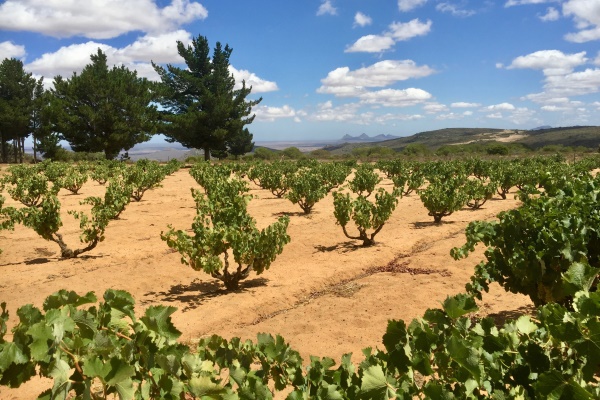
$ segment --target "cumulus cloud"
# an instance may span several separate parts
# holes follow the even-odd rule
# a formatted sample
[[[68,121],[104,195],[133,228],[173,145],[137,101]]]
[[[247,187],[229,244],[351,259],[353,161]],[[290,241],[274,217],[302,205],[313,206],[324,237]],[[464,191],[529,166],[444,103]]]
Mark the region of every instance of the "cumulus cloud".
[[[455,108],[470,108],[482,106],[481,105],[480,103],[458,102],[453,102],[455,103],[451,103],[450,107]]]
[[[563,5],[563,14],[568,17],[572,15],[579,31],[574,33],[570,33],[565,36],[566,40],[578,43],[586,42],[600,39],[600,3],[595,0],[567,0]]]
[[[441,12],[448,13],[454,16],[461,17],[468,17],[477,13],[473,10],[465,9],[455,4],[444,2],[436,4],[436,10]]]
[[[504,102],[504,103],[497,104],[495,105],[491,105],[485,108],[486,111],[501,111],[499,110],[507,111],[511,111],[516,109],[515,106],[509,103]]]
[[[7,0],[0,5],[0,29],[14,31],[23,31],[36,32],[59,38],[78,36],[94,39],[107,39],[116,37],[128,32],[137,31],[152,33],[171,31],[184,24],[200,19],[204,19],[208,16],[208,12],[204,6],[198,2],[187,0],[172,0],[170,4],[162,8],[158,6],[154,0],[88,0],[83,7],[78,1]]]
[[[429,103],[422,107],[428,114],[433,114],[445,111],[449,110],[448,109],[446,105],[438,103]]]
[[[426,65],[418,66],[413,60],[384,60],[367,67],[365,67],[352,71],[347,67],[338,68],[328,73],[327,77],[321,80],[322,85],[317,91],[318,93],[333,94],[340,97],[349,96],[357,96],[365,92],[365,88],[376,87],[384,87],[399,81],[415,78],[424,77],[432,74],[436,71]]]
[[[426,0],[398,0],[398,6],[400,11],[405,12],[410,11],[423,5],[428,1]]]
[[[316,15],[318,16],[327,15],[336,15],[337,13],[337,8],[333,6],[332,1],[330,0],[324,0],[317,11]]]
[[[486,115],[487,118],[492,119],[502,119],[503,117],[503,115],[502,114],[498,112],[499,113],[494,113]]]
[[[422,115],[416,114],[388,113],[376,113],[372,111],[360,112],[361,107],[361,103],[350,103],[334,106],[331,100],[318,105],[317,110],[311,113],[305,113],[309,120],[322,122],[326,121],[343,122],[351,123],[361,125],[385,124],[391,121],[407,121],[416,120],[424,118]]]
[[[352,121],[357,119],[357,112],[361,105],[357,103],[349,103],[334,107],[332,101],[327,101],[327,102],[319,104],[317,111],[310,115],[310,120],[321,121],[336,121],[340,122],[347,121]]]
[[[527,55],[516,57],[507,68],[512,69],[520,68],[539,69],[543,71],[546,76],[557,75],[563,75],[572,71],[576,67],[585,64],[587,60],[585,51],[578,53],[570,54],[566,54],[558,50],[542,50]]]
[[[505,7],[508,7],[520,5],[539,4],[549,3],[556,2],[560,2],[560,0],[509,0],[505,3]]]
[[[92,41],[62,47],[55,52],[45,54],[25,65],[25,69],[33,73],[37,76],[44,76],[47,83],[57,76],[69,77],[75,72],[80,72],[90,61],[90,54],[96,54],[99,48],[106,54],[110,65],[123,65],[138,72],[138,76],[157,81],[159,77],[150,62],[180,64],[184,62],[177,52],[176,41],[180,41],[186,44],[191,43],[191,36],[187,31],[180,30],[155,36],[147,35],[139,38],[133,43],[122,48],[116,48],[106,44]],[[258,93],[278,90],[277,84],[260,78],[255,74],[246,70],[239,70],[230,66],[230,70],[236,81],[236,87],[241,87],[242,80],[246,81],[247,86],[253,86],[253,93]]]
[[[387,107],[403,107],[412,106],[426,101],[432,98],[431,94],[421,89],[413,88],[401,89],[403,90],[395,89],[385,89],[377,91],[363,93],[359,96],[363,104],[379,105]]]
[[[547,8],[546,14],[539,16],[540,20],[544,21],[545,22],[555,21],[559,19],[560,18],[560,14],[558,10],[553,7],[548,7],[550,8]]]
[[[3,60],[7,58],[23,58],[26,54],[25,47],[21,45],[17,45],[9,41],[0,42],[0,60]]]
[[[364,27],[372,24],[372,18],[366,15],[361,12],[357,12],[355,15],[354,20],[354,24],[355,28],[357,26]]]
[[[378,53],[389,49],[394,46],[395,40],[389,36],[373,35],[367,35],[360,38],[353,44],[344,51],[347,52],[363,52]]]
[[[233,76],[236,82],[235,90],[242,87],[242,81],[245,81],[247,87],[252,86],[252,93],[262,93],[276,91],[278,90],[278,85],[274,82],[265,80],[259,77],[254,73],[247,70],[239,70],[230,65],[229,69]]]
[[[390,49],[397,41],[405,41],[418,36],[424,36],[430,32],[432,24],[431,20],[422,23],[418,18],[405,23],[395,22],[389,25],[389,29],[385,32],[379,35],[367,35],[360,38],[352,45],[345,50],[347,52],[381,52]]]
[[[258,106],[253,109],[256,116],[256,120],[266,122],[272,122],[279,119],[287,118],[291,118],[296,119],[297,115],[296,111],[292,107],[285,105],[281,107]]]

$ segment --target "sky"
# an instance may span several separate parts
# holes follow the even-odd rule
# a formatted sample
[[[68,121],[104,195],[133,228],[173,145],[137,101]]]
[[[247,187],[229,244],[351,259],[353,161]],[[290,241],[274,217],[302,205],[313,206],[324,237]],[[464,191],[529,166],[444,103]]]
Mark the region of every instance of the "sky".
[[[67,78],[90,63],[90,55],[100,48],[107,54],[109,63],[135,69],[139,76],[160,80],[150,62],[186,67],[176,48],[177,40],[189,44],[194,37],[206,36],[212,48],[217,41],[232,47],[231,71],[239,85],[243,80],[252,87],[251,99],[263,99],[253,110],[257,117],[249,127],[256,141],[335,140],[346,134],[386,134],[405,136],[430,130],[454,127],[529,129],[544,126],[600,125],[600,0],[198,0],[0,0],[0,60],[11,57],[23,60],[26,71],[43,78],[48,88],[57,74]]]

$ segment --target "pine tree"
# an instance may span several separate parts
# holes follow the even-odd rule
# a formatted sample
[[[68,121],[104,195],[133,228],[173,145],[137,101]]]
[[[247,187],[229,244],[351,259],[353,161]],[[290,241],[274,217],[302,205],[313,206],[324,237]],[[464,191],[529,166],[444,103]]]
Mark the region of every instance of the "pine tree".
[[[10,152],[14,157],[14,162],[23,161],[24,143],[25,138],[29,136],[29,126],[33,103],[34,90],[36,82],[31,73],[25,73],[23,66],[23,62],[14,58],[9,59],[7,58],[0,63],[0,145],[2,162],[8,162]]]
[[[121,150],[129,150],[135,145],[149,140],[155,131],[158,114],[155,106],[151,104],[155,96],[154,84],[146,79],[138,77],[136,72],[123,66],[108,68],[106,55],[99,48],[97,54],[90,55],[92,63],[87,65],[80,74],[74,73],[70,79],[64,79],[58,75],[54,81],[53,114],[56,118],[57,130],[70,145],[74,151],[97,152],[104,152],[107,159],[114,159]]]
[[[189,68],[183,69],[168,64],[166,68],[153,64],[155,69],[162,79],[163,93],[160,103],[164,109],[162,129],[169,141],[181,143],[185,147],[204,150],[205,159],[209,160],[211,154],[221,157],[228,153],[236,155],[253,146],[252,136],[244,126],[253,122],[252,107],[260,103],[262,98],[252,101],[245,100],[252,90],[243,83],[241,89],[235,89],[235,81],[229,69],[229,60],[233,49],[227,45],[223,48],[220,42],[216,43],[211,60],[207,37],[199,36],[187,48],[181,41],[177,42],[178,52]]]

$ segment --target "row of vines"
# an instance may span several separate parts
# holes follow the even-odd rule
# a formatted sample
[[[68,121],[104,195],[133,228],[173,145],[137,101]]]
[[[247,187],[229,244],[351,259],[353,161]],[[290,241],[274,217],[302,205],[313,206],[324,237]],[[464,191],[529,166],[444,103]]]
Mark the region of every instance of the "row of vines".
[[[258,274],[269,268],[291,239],[286,232],[292,216],[284,216],[260,231],[248,210],[250,181],[278,197],[286,197],[308,215],[329,192],[334,200],[334,217],[344,235],[371,246],[403,196],[418,195],[435,222],[466,207],[477,209],[494,196],[505,199],[516,186],[521,207],[498,214],[498,220],[473,222],[466,228],[466,244],[451,251],[453,258],[466,258],[479,242],[486,246],[485,260],[479,263],[464,293],[446,298],[441,309],[432,309],[410,323],[391,319],[383,336],[383,349],[363,349],[363,360],[355,364],[348,353],[338,361],[313,356],[307,363],[281,338],[261,333],[256,342],[210,337],[193,346],[177,342],[181,334],[170,320],[174,307],[152,306],[139,315],[129,292],[108,289],[100,301],[93,292],[82,295],[63,290],[47,298],[41,309],[28,304],[17,311],[19,321],[8,340],[8,314],[3,303],[0,309],[0,385],[17,387],[37,374],[53,379],[53,385],[40,398],[105,398],[115,395],[122,399],[271,399],[279,391],[292,400],[308,399],[521,398],[583,399],[600,398],[600,295],[597,290],[600,267],[600,179],[590,172],[599,166],[596,158],[569,165],[547,157],[516,161],[405,162],[389,161],[372,164],[293,162],[213,165],[202,163],[191,166],[190,173],[201,187],[191,189],[197,211],[190,231],[169,226],[161,236],[168,246],[180,252],[182,262],[221,280],[227,289],[233,289],[254,270]],[[174,162],[166,166],[146,161],[130,166],[106,162],[83,166],[49,163],[34,167],[14,166],[2,180],[2,189],[23,207],[3,206],[4,198],[0,196],[0,228],[7,229],[21,223],[60,246],[62,257],[75,257],[101,243],[108,221],[118,217],[137,191],[143,194],[181,166]],[[81,212],[71,214],[81,222],[83,249],[64,248],[60,228],[58,189],[77,186],[67,182],[79,175],[106,185],[106,198],[88,197],[82,201],[91,206],[91,215]],[[498,327],[491,318],[477,319],[472,316],[482,295],[494,281],[509,291],[529,296],[537,308],[535,317],[521,316]],[[383,174],[394,184],[381,185]]]

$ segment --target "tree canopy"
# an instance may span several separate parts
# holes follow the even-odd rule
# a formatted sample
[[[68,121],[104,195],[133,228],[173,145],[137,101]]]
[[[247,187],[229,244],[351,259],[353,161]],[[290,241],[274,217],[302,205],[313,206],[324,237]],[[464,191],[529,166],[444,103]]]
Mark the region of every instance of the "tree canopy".
[[[156,106],[152,104],[155,96],[154,84],[145,78],[138,77],[136,72],[130,70],[124,66],[115,66],[109,70],[106,55],[99,48],[97,54],[91,54],[91,63],[86,66],[79,75],[75,72],[69,80],[58,76],[54,79],[53,115],[56,119],[56,129],[75,151],[104,152],[107,159],[115,158],[121,150],[129,150],[135,145],[149,140],[155,131],[158,114]]]
[[[161,129],[170,141],[180,143],[187,148],[204,149],[206,161],[210,158],[211,153],[216,156],[221,157],[227,154],[239,155],[251,150],[253,146],[252,135],[245,126],[253,122],[252,107],[258,104],[262,99],[250,101],[245,99],[252,90],[242,82],[241,88],[235,89],[235,80],[229,69],[229,60],[233,49],[228,45],[222,46],[220,42],[216,43],[211,60],[207,37],[197,36],[188,47],[178,40],[177,45],[179,55],[185,60],[187,70],[170,65],[164,67],[153,64],[162,81],[162,95],[159,101],[164,109],[162,118],[163,122]]]
[[[34,92],[37,86],[41,87],[41,78],[38,82],[31,74],[24,71],[23,62],[14,58],[6,58],[0,64],[0,142],[2,162],[8,162],[8,158],[10,151],[14,155],[16,163],[18,154],[22,156],[24,139],[29,136],[30,120],[34,102]],[[12,148],[9,148],[10,141],[12,141]]]

